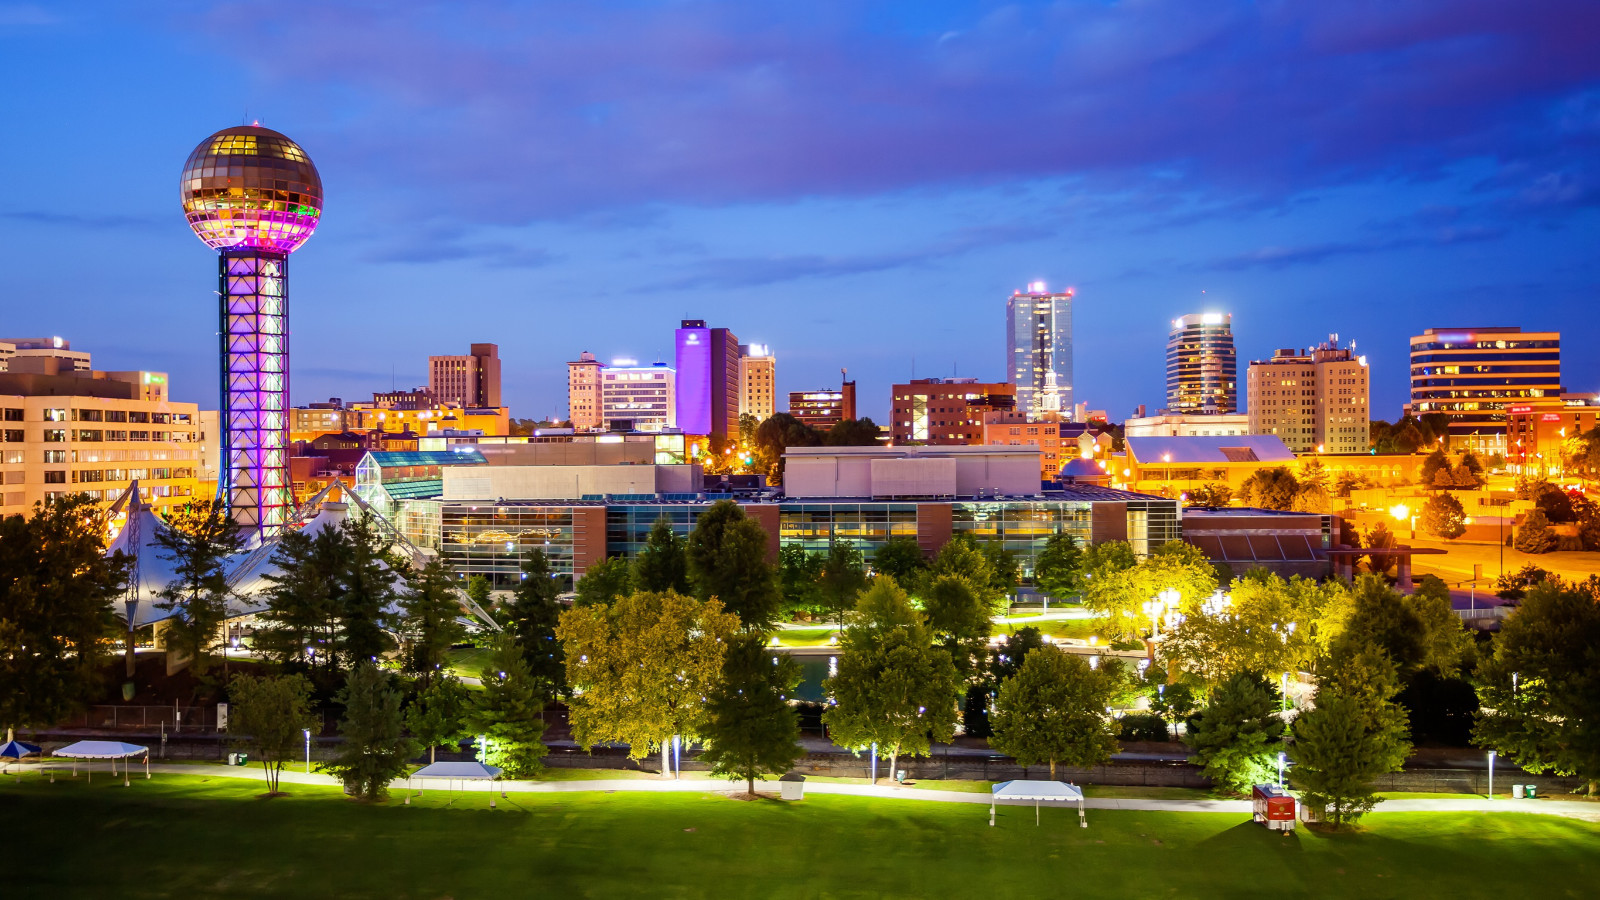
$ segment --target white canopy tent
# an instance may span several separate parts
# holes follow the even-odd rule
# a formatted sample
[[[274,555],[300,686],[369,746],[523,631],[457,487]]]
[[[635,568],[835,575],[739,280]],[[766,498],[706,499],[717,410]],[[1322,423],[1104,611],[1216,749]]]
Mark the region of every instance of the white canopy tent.
[[[1015,780],[996,784],[991,787],[990,826],[995,824],[995,804],[999,801],[1034,801],[1036,809],[1036,825],[1039,825],[1039,806],[1041,802],[1077,803],[1081,827],[1087,827],[1084,809],[1084,796],[1081,789],[1075,785],[1054,781]]]
[[[116,760],[120,759],[124,760],[123,770],[125,786],[130,785],[126,759],[143,754],[147,781],[150,777],[148,748],[116,741],[81,741],[52,751],[53,756],[73,759],[73,776],[77,771],[77,760],[85,760],[89,779],[92,783],[92,760],[110,760],[112,764],[112,773],[116,774]]]
[[[443,780],[449,785],[455,782],[479,781],[490,782],[504,771],[500,767],[489,766],[477,761],[450,762],[436,762],[417,770],[408,776],[408,786],[411,779],[436,780]],[[491,787],[490,808],[496,806]],[[409,792],[405,802],[409,805]]]
[[[126,503],[124,524],[107,549],[106,556],[110,557],[120,552],[129,558],[133,566],[124,600],[125,610],[120,610],[130,630],[173,617],[175,610],[161,609],[158,594],[176,579],[175,562],[165,557],[156,541],[169,528],[140,498],[138,481],[133,481],[111,512]]]

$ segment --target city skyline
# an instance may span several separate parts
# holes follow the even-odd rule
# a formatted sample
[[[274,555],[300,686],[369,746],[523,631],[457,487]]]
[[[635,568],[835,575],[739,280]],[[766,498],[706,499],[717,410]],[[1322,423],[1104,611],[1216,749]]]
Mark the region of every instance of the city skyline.
[[[574,351],[668,359],[676,321],[700,317],[776,347],[785,359],[776,394],[830,384],[841,366],[860,382],[860,414],[886,421],[891,384],[928,375],[994,379],[1004,336],[992,300],[1034,280],[1075,288],[1076,398],[1119,417],[1162,401],[1164,331],[1172,317],[1207,310],[1233,313],[1239,354],[1256,359],[1332,332],[1358,334],[1372,365],[1373,416],[1393,420],[1407,396],[1407,339],[1431,328],[1508,326],[1561,331],[1570,348],[1591,346],[1600,333],[1586,309],[1600,281],[1593,255],[1600,65],[1575,36],[1597,17],[1592,6],[1546,2],[1504,11],[1494,4],[1416,5],[1380,22],[1349,10],[1172,15],[1162,7],[1011,11],[893,7],[868,20],[837,9],[811,22],[759,22],[740,10],[706,6],[652,32],[649,10],[623,22],[607,40],[653,50],[588,85],[557,65],[588,45],[574,36],[600,10],[551,12],[562,49],[542,63],[530,20],[508,11],[493,47],[478,47],[424,12],[399,13],[378,30],[339,5],[268,10],[262,28],[309,18],[318,39],[195,82],[210,40],[239,24],[234,7],[203,17],[133,17],[111,6],[66,14],[9,6],[0,18],[0,67],[52,88],[6,99],[8,121],[32,138],[0,148],[18,186],[0,213],[0,236],[13,251],[0,276],[9,332],[66,336],[111,367],[170,371],[175,398],[205,403],[216,395],[212,279],[173,211],[170,180],[195,138],[246,117],[294,136],[318,161],[341,213],[297,264],[293,403],[426,383],[426,357],[483,340],[502,345],[507,403],[523,418],[564,412],[564,363]],[[868,93],[837,87],[857,76],[925,99],[923,117],[888,131]],[[118,132],[120,190],[107,193],[93,177],[106,121]],[[1574,351],[1562,363],[1567,390],[1600,389],[1600,359]],[[1184,114],[1157,90],[1186,76],[1200,94],[1234,98]],[[1254,63],[1289,77],[1291,93],[1237,79]],[[451,85],[470,83],[494,116],[473,119]],[[715,121],[697,114],[688,98],[705,89],[725,100]],[[1057,64],[1005,70],[1022,44]],[[619,131],[642,136],[630,158],[602,148]],[[1390,81],[1384,64],[1420,53],[1431,60]],[[519,94],[487,87],[480,66],[507,74]],[[970,141],[1012,127],[1028,141]],[[1048,98],[1089,84],[1071,109]],[[1304,99],[1339,85],[1332,109]],[[524,147],[510,167],[488,147]],[[1233,109],[1271,109],[1281,126]],[[899,58],[893,70],[853,58]],[[490,14],[461,11],[465,28]]]

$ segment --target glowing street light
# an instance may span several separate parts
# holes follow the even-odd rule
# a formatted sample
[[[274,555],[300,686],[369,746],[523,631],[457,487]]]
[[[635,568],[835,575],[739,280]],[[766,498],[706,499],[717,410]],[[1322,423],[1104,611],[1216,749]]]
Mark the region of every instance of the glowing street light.
[[[305,742],[305,770],[306,774],[310,775],[310,732],[308,728],[303,730]]]

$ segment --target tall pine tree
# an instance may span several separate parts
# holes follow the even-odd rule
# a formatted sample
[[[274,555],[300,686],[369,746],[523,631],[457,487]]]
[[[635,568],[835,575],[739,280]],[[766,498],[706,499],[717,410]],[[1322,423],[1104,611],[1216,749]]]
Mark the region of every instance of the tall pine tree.
[[[469,728],[485,738],[485,764],[501,767],[509,778],[525,778],[534,776],[543,768],[542,759],[549,751],[541,740],[546,726],[541,716],[545,703],[541,684],[531,673],[527,660],[513,635],[503,632],[495,641],[489,663],[483,674],[483,690],[475,696],[467,717]]]
[[[786,654],[770,654],[761,636],[747,633],[731,638],[723,664],[721,680],[708,696],[703,736],[710,744],[701,759],[711,765],[712,775],[746,781],[748,793],[754,795],[754,781],[765,775],[780,775],[789,770],[804,752],[799,745],[798,715],[788,700],[801,678],[800,665]]]

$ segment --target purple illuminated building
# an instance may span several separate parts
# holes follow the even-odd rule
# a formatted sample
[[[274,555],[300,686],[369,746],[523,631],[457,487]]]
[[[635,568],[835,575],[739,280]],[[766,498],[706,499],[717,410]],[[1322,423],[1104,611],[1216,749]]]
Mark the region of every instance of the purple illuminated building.
[[[740,352],[738,338],[726,328],[708,328],[703,320],[683,320],[676,334],[676,394],[678,427],[686,434],[710,436],[720,441],[738,433],[740,379],[739,374]]]
[[[311,236],[320,220],[324,196],[319,174],[304,150],[284,135],[256,125],[226,128],[203,140],[189,156],[180,179],[181,202],[192,229],[207,245],[219,252],[222,456],[218,490],[236,523],[265,537],[281,530],[292,510],[288,474],[289,351],[287,257]]]

